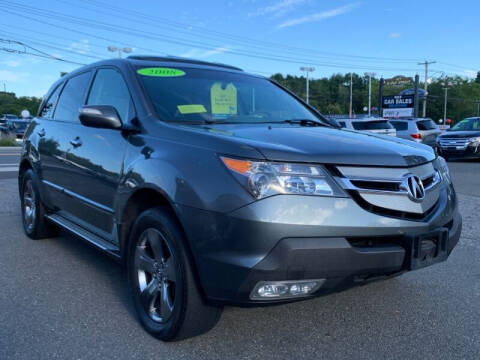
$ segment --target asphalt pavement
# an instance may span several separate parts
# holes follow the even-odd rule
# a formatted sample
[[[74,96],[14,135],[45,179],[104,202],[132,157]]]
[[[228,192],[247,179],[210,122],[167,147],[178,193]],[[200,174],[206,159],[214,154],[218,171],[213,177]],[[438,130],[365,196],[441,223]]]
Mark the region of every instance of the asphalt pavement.
[[[66,234],[54,239],[31,241],[22,232],[15,171],[1,171],[7,178],[0,179],[0,359],[280,359],[480,359],[480,195],[480,162],[449,163],[459,197],[464,220],[464,230],[459,244],[447,262],[403,275],[397,278],[374,283],[316,299],[279,306],[258,308],[242,308],[226,307],[218,325],[207,334],[178,343],[162,343],[145,333],[136,319],[121,267],[112,260],[78,239]],[[17,155],[9,155],[7,150],[0,149],[0,164],[10,164]]]
[[[12,178],[17,176],[19,160],[20,151],[21,147],[0,147],[0,180],[5,179]]]

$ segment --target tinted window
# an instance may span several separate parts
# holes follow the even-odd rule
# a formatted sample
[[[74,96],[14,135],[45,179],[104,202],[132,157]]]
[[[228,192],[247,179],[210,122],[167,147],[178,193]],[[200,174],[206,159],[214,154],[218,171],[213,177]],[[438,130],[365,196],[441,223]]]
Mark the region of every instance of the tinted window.
[[[345,128],[346,127],[346,123],[344,121],[340,121],[339,123],[342,128]]]
[[[90,72],[87,72],[69,79],[62,92],[54,114],[55,119],[66,121],[77,122],[78,121],[79,110],[84,104],[85,95],[90,79]]]
[[[354,121],[353,123],[352,121],[353,128],[356,130],[376,130],[391,129],[393,128],[388,121]]]
[[[89,105],[109,105],[114,106],[123,121],[127,121],[131,119],[133,114],[134,114],[132,101],[127,87],[120,73],[112,69],[101,69],[97,72],[87,103]]]
[[[53,116],[55,105],[57,101],[62,85],[59,85],[55,90],[50,96],[46,102],[40,114],[40,117],[49,118],[53,118]]]
[[[408,124],[407,122],[391,121],[390,120],[390,124],[398,131],[404,131],[408,129]]]
[[[419,121],[416,123],[419,130],[423,131],[428,130],[433,130],[438,128],[431,118],[430,120],[425,120]]]
[[[236,72],[186,68],[163,68],[151,68],[137,69],[141,81],[160,118],[165,121],[176,122],[195,122],[202,123],[206,121],[239,123],[272,122],[278,122],[295,119],[310,119],[314,121],[322,121],[291,95],[271,82],[267,79]]]

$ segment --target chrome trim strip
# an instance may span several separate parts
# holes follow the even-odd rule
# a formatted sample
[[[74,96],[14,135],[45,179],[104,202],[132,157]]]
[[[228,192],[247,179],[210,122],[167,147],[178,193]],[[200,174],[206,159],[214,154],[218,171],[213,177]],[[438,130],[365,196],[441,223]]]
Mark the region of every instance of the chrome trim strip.
[[[112,214],[115,213],[113,209],[98,203],[85,197],[78,194],[55,184],[46,180],[42,180],[43,183],[66,195],[77,199],[85,203],[102,211]]]
[[[362,193],[382,194],[389,195],[401,195],[408,196],[408,192],[401,189],[398,191],[362,188],[357,186],[352,183],[352,181],[362,181],[383,183],[398,184],[400,187],[401,181],[389,179],[372,179],[367,177],[359,178],[361,177],[349,178],[339,177],[335,176],[334,179],[340,184],[343,189],[348,190],[353,190]],[[425,192],[430,191],[440,184],[441,180],[438,171],[435,171],[434,178],[431,184],[425,187]],[[432,174],[421,178],[422,181],[432,177]]]

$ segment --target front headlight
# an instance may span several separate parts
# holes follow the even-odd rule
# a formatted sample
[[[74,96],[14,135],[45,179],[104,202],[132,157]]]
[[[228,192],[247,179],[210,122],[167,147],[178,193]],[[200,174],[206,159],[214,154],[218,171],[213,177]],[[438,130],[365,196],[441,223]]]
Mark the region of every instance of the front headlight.
[[[479,143],[480,141],[480,137],[471,137],[473,138],[469,138],[468,141],[470,144],[471,145],[477,143]]]
[[[247,189],[255,198],[259,199],[274,195],[281,194],[313,195],[322,196],[347,196],[344,192],[327,173],[324,167],[317,165],[256,161],[236,159],[221,157],[222,162]]]
[[[439,168],[438,170],[443,181],[444,181],[448,184],[452,183],[451,182],[451,180],[448,165],[446,161],[443,157],[439,156],[438,155],[439,164]]]

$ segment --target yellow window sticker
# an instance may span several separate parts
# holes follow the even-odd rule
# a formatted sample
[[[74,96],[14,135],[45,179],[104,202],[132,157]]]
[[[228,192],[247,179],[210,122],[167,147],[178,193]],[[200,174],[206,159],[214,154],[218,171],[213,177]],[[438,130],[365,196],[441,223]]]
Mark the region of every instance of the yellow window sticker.
[[[185,72],[181,70],[172,68],[160,67],[152,67],[148,68],[144,68],[137,70],[137,73],[144,76],[165,77],[175,77],[184,76]]]
[[[210,89],[211,105],[211,110],[212,114],[237,114],[237,90],[235,86],[230,82],[224,89],[219,81],[212,85]]]
[[[186,105],[178,105],[177,107],[178,109],[181,114],[186,114],[203,113],[207,112],[206,108],[201,104],[190,104]]]

